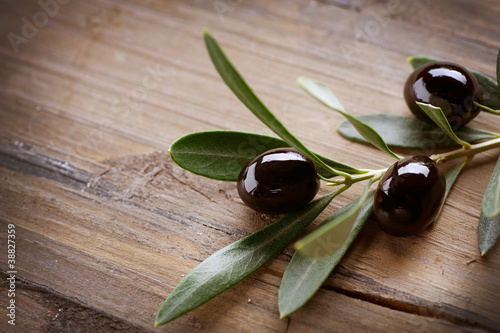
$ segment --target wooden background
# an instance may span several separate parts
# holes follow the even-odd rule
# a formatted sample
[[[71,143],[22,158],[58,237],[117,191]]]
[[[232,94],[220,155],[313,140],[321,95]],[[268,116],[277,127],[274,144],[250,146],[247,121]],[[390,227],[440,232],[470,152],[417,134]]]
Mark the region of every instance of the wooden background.
[[[176,138],[193,131],[227,129],[271,134],[232,94],[215,72],[204,47],[201,30],[207,26],[263,101],[310,149],[357,167],[383,168],[394,162],[390,157],[366,145],[347,141],[335,131],[342,118],[311,99],[295,85],[297,76],[307,76],[326,82],[352,114],[384,112],[401,115],[409,114],[402,97],[402,87],[411,70],[405,58],[418,53],[451,60],[494,77],[496,56],[500,43],[500,3],[496,0],[471,1],[343,0],[250,1],[246,0],[173,1],[46,1],[45,9],[35,1],[1,1],[0,8],[0,239],[2,279],[0,297],[0,331],[35,332],[301,332],[444,331],[487,332],[500,331],[500,247],[480,258],[476,233],[481,199],[500,150],[488,151],[475,159],[457,181],[437,226],[415,237],[402,238],[387,237],[371,219],[347,255],[315,297],[305,307],[287,319],[279,320],[277,294],[282,275],[294,251],[290,246],[251,277],[196,310],[164,326],[153,329],[155,312],[184,275],[211,253],[270,223],[274,219],[251,211],[239,200],[234,184],[204,179],[182,170],[169,159],[168,147]],[[13,223],[16,229],[16,327],[7,324],[7,225]],[[498,132],[500,118],[482,113],[471,125]],[[322,217],[360,195],[358,186],[336,198]],[[422,153],[414,150],[396,150],[403,155]]]

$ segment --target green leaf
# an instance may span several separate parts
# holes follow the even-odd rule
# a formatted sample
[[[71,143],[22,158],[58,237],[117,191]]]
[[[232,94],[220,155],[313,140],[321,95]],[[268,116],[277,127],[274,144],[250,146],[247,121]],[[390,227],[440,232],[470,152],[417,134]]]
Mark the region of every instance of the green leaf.
[[[456,145],[456,142],[449,138],[440,128],[435,125],[424,122],[414,117],[409,117],[387,114],[369,114],[356,117],[375,129],[389,146],[397,147],[430,149],[451,147]],[[458,137],[465,141],[472,142],[484,139],[488,139],[497,137],[493,133],[464,126],[455,131]],[[338,128],[340,134],[349,139],[357,141],[367,142],[348,121],[343,121]]]
[[[499,158],[496,165],[491,177],[488,185],[484,194],[482,202],[482,212],[487,219],[493,219],[500,214],[500,158]]]
[[[481,88],[483,95],[483,104],[493,109],[500,109],[500,93],[499,84],[492,79],[485,75],[481,73],[476,71],[470,70],[472,74],[476,77]],[[415,69],[427,63],[431,62],[440,61],[444,61],[441,59],[425,56],[413,56],[408,58],[408,60],[414,69]],[[497,82],[498,80],[498,59],[497,57]]]
[[[394,157],[399,159],[402,158],[390,150],[380,135],[372,128],[357,118],[347,113],[337,98],[329,88],[324,83],[303,77],[299,77],[298,82],[299,86],[315,98],[326,106],[342,114],[365,139],[376,147]]]
[[[226,84],[238,98],[257,118],[291,146],[306,156],[318,165],[337,174],[345,176],[350,176],[341,171],[333,169],[325,163],[287,130],[286,128],[259,99],[228,59],[219,45],[215,38],[211,36],[209,32],[205,29],[204,34],[205,44],[211,59],[217,71]]]
[[[239,240],[216,252],[202,262],[183,278],[161,306],[158,311],[156,318],[155,326],[165,324],[200,306],[253,273],[279,252],[294,239],[322,212],[335,196],[335,192],[314,201],[306,206],[285,216],[279,220],[255,233]]]
[[[492,219],[487,218],[484,214],[481,214],[479,221],[478,230],[478,237],[479,247],[482,257],[495,246],[498,241],[500,237],[500,215],[499,215]]]
[[[210,132],[201,132],[191,133],[176,140],[171,146],[169,150],[172,159],[180,166],[185,169],[198,175],[214,179],[228,181],[237,181],[239,174],[244,166],[254,157],[266,151],[271,149],[290,146],[282,140],[267,136],[241,132],[221,131],[212,131]]]
[[[419,107],[443,130],[447,135],[457,143],[467,148],[471,146],[469,143],[459,138],[452,129],[446,117],[442,111],[440,107],[438,107],[428,104],[424,103],[416,102]]]
[[[239,174],[244,166],[254,157],[270,149],[285,147],[290,147],[287,143],[280,139],[268,136],[250,133],[231,131],[208,131],[191,133],[180,138],[171,145],[169,152],[173,160],[180,166],[185,169],[198,175],[214,179],[226,181],[237,181]],[[355,173],[357,174],[366,172],[318,155],[326,164],[350,174]],[[330,178],[336,176],[329,171],[323,168],[318,168],[318,173],[325,178]]]
[[[483,111],[496,115],[500,115],[500,110],[496,110],[488,107],[484,105],[480,104],[476,102],[474,102],[474,104],[480,107],[482,111]]]
[[[292,258],[285,271],[282,280],[279,291],[279,309],[281,318],[288,316],[304,305],[318,290],[342,258],[370,216],[373,210],[373,200],[367,200],[361,207],[360,212],[346,241],[341,247],[330,256],[322,258],[315,258],[304,256],[297,251]],[[338,210],[324,221],[322,225],[330,223],[340,216],[346,213],[355,207],[359,200],[359,198]],[[371,198],[373,192],[367,195]]]
[[[499,87],[500,89],[500,48],[498,51],[496,65],[496,69],[497,87]]]
[[[435,58],[423,55],[416,55],[408,58],[407,59],[408,63],[409,62],[413,69],[416,69],[428,63],[433,62],[440,61],[444,61],[441,59]]]
[[[482,104],[492,109],[500,109],[500,91],[499,87],[496,82],[492,79],[478,72],[471,71],[476,77],[481,88],[483,95],[483,102]]]
[[[445,195],[439,211],[438,214],[434,220],[436,223],[441,213],[446,201],[450,191],[463,168],[470,160],[471,159],[467,159],[458,164],[446,173],[445,177],[446,181],[446,184]]]
[[[350,174],[363,174],[369,172],[368,170],[358,169],[340,162],[333,160],[318,154],[316,154],[324,163],[331,167],[331,169],[326,169],[320,166],[319,165],[317,171],[322,177],[327,178],[331,178],[338,175],[329,170],[335,169],[333,170],[340,170],[343,172]]]
[[[295,243],[295,248],[304,256],[319,258],[329,256],[339,250],[347,240],[351,232],[353,226],[361,210],[361,208],[370,193],[369,188],[374,181],[379,179],[380,177],[372,178],[366,186],[364,191],[361,197],[355,206],[331,222],[320,227],[301,240]]]

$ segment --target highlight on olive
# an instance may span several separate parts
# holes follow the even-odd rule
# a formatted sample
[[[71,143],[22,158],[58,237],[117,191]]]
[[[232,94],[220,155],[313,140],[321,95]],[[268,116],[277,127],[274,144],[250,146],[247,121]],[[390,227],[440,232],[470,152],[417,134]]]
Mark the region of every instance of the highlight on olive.
[[[279,214],[289,212],[297,209],[309,203],[315,196],[319,189],[320,182],[317,176],[317,172],[315,164],[305,156],[292,148],[278,148],[266,152],[254,158],[244,167],[240,173],[237,185],[238,194],[244,203],[254,210],[271,214]]]
[[[445,196],[446,182],[444,175],[436,163],[427,156],[418,155],[403,158],[388,168],[379,183],[374,196],[374,216],[382,230],[391,235],[398,236],[406,236],[413,235],[425,229],[437,216]]]
[[[429,123],[434,123],[421,108],[415,102],[425,103],[440,107],[448,120],[452,128],[456,129],[468,123],[479,114],[480,108],[473,102],[482,103],[482,92],[479,84],[476,78],[469,70],[462,66],[451,62],[431,62],[416,69],[407,79],[404,88],[404,98],[411,112],[418,118]]]

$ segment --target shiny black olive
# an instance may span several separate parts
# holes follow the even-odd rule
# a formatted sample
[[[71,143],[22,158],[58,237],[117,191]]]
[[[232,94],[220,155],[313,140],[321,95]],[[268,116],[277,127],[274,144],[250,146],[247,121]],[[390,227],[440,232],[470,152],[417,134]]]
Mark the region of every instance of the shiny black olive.
[[[381,229],[390,235],[399,236],[407,236],[415,234],[423,230],[431,223],[438,213],[445,195],[446,181],[443,174],[435,162],[426,156],[411,156],[402,159],[390,167],[383,176],[380,181],[374,196],[374,215]]]
[[[275,214],[285,213],[299,208],[310,202],[315,196],[319,189],[320,183],[316,173],[316,167],[314,163],[306,157],[294,149],[290,148],[278,148],[266,152],[252,159],[241,171],[237,185],[238,193],[243,202],[253,209],[264,213]]]
[[[479,114],[480,108],[472,102],[482,103],[482,92],[475,76],[468,70],[460,65],[449,62],[433,62],[424,65],[416,69],[408,78],[405,84],[404,91],[404,97],[409,108],[416,117],[430,123],[434,123],[421,108],[416,103],[417,101],[434,105],[440,107],[450,123],[451,127],[455,129],[466,124]]]

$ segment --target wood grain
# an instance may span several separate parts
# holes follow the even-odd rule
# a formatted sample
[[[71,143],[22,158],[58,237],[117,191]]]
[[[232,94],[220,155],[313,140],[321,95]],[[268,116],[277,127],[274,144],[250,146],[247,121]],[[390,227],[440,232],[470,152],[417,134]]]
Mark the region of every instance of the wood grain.
[[[0,249],[7,249],[7,224],[16,225],[17,313],[15,328],[2,319],[0,330],[26,332],[88,332],[92,331],[163,332],[370,332],[374,331],[500,332],[500,252],[498,248],[480,258],[476,234],[481,199],[500,151],[492,150],[477,157],[465,170],[452,191],[438,224],[418,236],[403,238],[387,237],[371,219],[349,251],[318,293],[303,309],[280,321],[277,305],[278,284],[294,250],[289,246],[255,274],[194,311],[166,325],[153,329],[156,310],[185,274],[213,252],[271,223],[275,218],[253,212],[242,204],[233,184],[205,179],[182,170],[168,157],[168,146],[177,138],[192,131],[226,129],[271,134],[226,88],[211,64],[202,41],[202,29],[207,26],[260,97],[291,131],[313,150],[359,168],[383,168],[393,162],[390,157],[366,145],[344,140],[335,130],[342,119],[307,96],[295,84],[297,76],[308,76],[328,83],[348,110],[355,114],[382,112],[408,115],[401,89],[411,69],[405,58],[418,53],[451,60],[494,77],[500,32],[500,6],[497,1],[365,1],[324,0],[320,1],[123,1],[95,0],[83,2],[53,2],[49,14],[35,1],[9,1],[0,3],[0,178]],[[483,113],[473,121],[472,126],[498,132],[499,118]],[[323,216],[359,196],[359,186],[337,197]],[[2,259],[0,304],[8,304],[7,261]],[[403,148],[398,154],[434,153]],[[31,31],[24,25],[35,20],[39,27]],[[25,39],[17,45],[11,41],[14,34]]]

